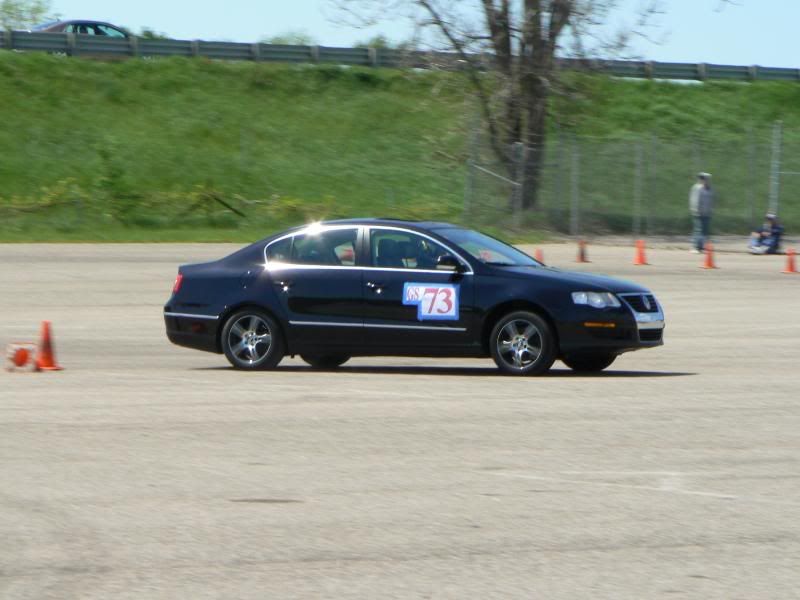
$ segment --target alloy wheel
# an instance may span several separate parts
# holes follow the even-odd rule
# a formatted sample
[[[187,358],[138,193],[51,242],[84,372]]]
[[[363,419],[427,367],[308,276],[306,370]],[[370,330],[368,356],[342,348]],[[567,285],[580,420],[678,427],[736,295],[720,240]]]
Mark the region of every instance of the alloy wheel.
[[[248,370],[273,368],[279,363],[284,353],[284,344],[281,332],[275,321],[268,315],[260,311],[246,309],[233,315],[228,319],[222,332],[222,348],[229,361],[234,367]]]
[[[529,367],[537,361],[542,352],[542,338],[541,333],[535,324],[523,319],[514,319],[505,324],[500,331],[496,339],[497,351],[498,356],[511,368],[523,370]]]

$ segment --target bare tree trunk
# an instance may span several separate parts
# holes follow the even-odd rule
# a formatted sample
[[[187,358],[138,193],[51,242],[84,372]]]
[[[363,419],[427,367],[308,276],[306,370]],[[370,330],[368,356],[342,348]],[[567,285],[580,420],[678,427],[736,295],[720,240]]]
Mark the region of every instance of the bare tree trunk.
[[[455,6],[467,3],[454,0],[394,0],[387,2],[372,0],[330,0],[342,4],[373,5],[379,8],[371,14],[378,16],[386,5],[416,5],[427,18],[421,24],[436,27],[462,62],[464,72],[475,90],[492,150],[506,168],[510,178],[522,185],[514,195],[516,208],[529,209],[535,207],[539,197],[544,165],[547,105],[552,83],[557,77],[555,57],[559,47],[559,39],[569,30],[578,50],[587,49],[583,41],[598,26],[611,24],[611,13],[617,10],[629,15],[631,8],[619,0],[480,0],[485,25],[477,32],[467,18],[459,20]],[[652,26],[652,19],[660,14],[663,0],[641,0],[635,27],[629,31],[622,31],[608,39],[608,50],[620,50],[632,33],[642,33]],[[477,48],[491,54],[493,71],[487,78],[484,64],[471,49]],[[523,159],[519,158],[519,147],[514,144],[524,144]],[[722,6],[734,0],[717,0]]]
[[[544,56],[533,56],[522,76],[521,89],[524,123],[524,130],[523,141],[525,145],[524,163],[521,194],[521,207],[524,211],[537,205],[542,175],[545,151],[547,107],[549,95],[549,88],[544,74],[549,74],[548,65],[541,63],[547,60]]]
[[[558,39],[571,17],[577,0],[519,0],[522,13],[515,21],[511,8],[511,0],[482,0],[488,36],[483,37],[491,42],[496,68],[505,85],[507,97],[501,107],[494,103],[491,87],[480,74],[480,67],[466,51],[471,38],[463,35],[448,19],[449,15],[433,0],[415,0],[416,4],[424,9],[467,66],[467,73],[477,93],[481,108],[487,123],[492,150],[507,167],[510,177],[522,186],[512,197],[512,208],[530,209],[536,205],[542,176],[545,142],[547,106],[550,81],[554,74],[554,60]],[[513,148],[515,143],[522,143],[524,147],[521,160]],[[517,42],[516,53],[513,39]],[[518,207],[513,206],[515,197]]]
[[[532,208],[537,205],[541,186],[544,156],[544,145],[540,140],[527,146],[524,154],[520,195],[521,201],[521,209],[526,210]]]

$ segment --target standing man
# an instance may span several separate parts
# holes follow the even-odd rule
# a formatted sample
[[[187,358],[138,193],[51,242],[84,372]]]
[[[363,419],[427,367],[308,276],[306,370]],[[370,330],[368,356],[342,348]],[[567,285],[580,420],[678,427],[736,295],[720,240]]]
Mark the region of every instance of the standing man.
[[[697,175],[697,182],[692,186],[689,196],[689,210],[693,221],[692,252],[697,253],[703,252],[707,240],[709,236],[711,215],[713,209],[714,193],[710,183],[711,175],[708,173],[702,172]]]

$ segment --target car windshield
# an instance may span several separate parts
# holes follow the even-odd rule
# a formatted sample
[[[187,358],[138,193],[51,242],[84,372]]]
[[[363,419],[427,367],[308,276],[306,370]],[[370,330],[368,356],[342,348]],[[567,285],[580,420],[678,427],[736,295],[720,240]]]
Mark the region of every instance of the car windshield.
[[[450,228],[435,231],[440,235],[458,245],[471,255],[485,264],[503,266],[541,266],[541,264],[526,254],[501,241],[476,231],[456,228]]]

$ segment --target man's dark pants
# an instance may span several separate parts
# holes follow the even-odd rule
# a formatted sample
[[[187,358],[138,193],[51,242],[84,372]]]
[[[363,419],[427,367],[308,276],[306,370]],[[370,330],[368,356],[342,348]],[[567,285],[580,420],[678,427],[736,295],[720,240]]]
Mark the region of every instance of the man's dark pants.
[[[708,241],[710,230],[710,216],[693,216],[693,247],[699,251],[704,251],[706,241]]]

